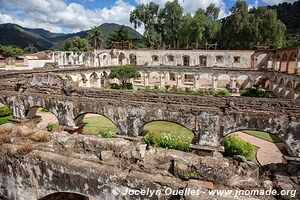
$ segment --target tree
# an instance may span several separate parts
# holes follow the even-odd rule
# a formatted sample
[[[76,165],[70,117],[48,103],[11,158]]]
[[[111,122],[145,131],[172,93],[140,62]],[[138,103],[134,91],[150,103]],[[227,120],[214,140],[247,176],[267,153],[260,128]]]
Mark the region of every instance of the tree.
[[[159,11],[158,20],[159,26],[163,28],[161,28],[162,39],[165,43],[170,45],[171,44],[175,42],[178,49],[179,47],[179,37],[180,39],[179,32],[180,27],[183,17],[183,9],[178,2],[178,0],[174,0],[173,2],[166,2],[165,7]]]
[[[82,52],[91,50],[91,47],[87,40],[79,37],[80,36],[76,36],[71,39],[66,41],[65,44],[64,49],[67,51],[80,51]]]
[[[285,37],[284,35],[286,30],[285,26],[281,21],[277,19],[276,11],[271,10],[265,7],[260,7],[256,9],[252,9],[249,14],[248,8],[248,4],[243,0],[238,0],[232,8],[231,10],[232,14],[231,16],[227,17],[223,23],[221,33],[221,39],[222,47],[228,49],[252,49],[257,45],[262,46],[260,45],[268,46],[272,48],[279,48],[285,46]]]
[[[117,78],[121,83],[121,88],[126,89],[128,81],[132,78],[137,78],[139,75],[139,73],[137,69],[133,67],[128,65],[123,65],[125,66],[117,67],[112,69],[110,74],[109,77],[110,79]]]
[[[96,50],[100,49],[102,44],[103,38],[103,33],[100,27],[98,26],[94,26],[96,27],[92,27],[90,31],[88,33],[88,39],[93,48]]]
[[[27,53],[34,53],[38,52],[38,49],[32,44],[31,43],[28,47],[24,48],[24,51]]]
[[[160,45],[156,42],[159,41],[160,36],[157,30],[158,30],[157,20],[159,8],[159,5],[153,2],[148,3],[150,4],[139,4],[130,14],[130,23],[133,23],[135,29],[142,26],[143,25],[145,29],[144,34],[144,35],[147,40],[148,45],[153,46],[155,46]]]
[[[130,37],[129,36],[128,30],[126,30],[124,26],[121,26],[119,30],[118,30],[113,33],[111,33],[107,41],[107,47],[111,48],[112,41],[113,42],[122,42],[131,41]]]
[[[5,57],[16,57],[24,54],[24,51],[20,48],[16,46],[8,46],[0,45],[0,54],[1,54]]]

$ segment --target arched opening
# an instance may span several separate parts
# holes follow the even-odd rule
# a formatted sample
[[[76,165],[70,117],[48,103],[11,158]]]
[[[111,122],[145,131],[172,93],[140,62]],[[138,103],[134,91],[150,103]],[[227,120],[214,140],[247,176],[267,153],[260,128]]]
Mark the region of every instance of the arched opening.
[[[236,80],[236,84],[237,88],[239,88],[241,90],[247,88],[252,87],[250,77],[246,75],[241,75],[239,76],[238,76]]]
[[[193,87],[194,85],[195,78],[194,75],[190,74],[184,74],[183,77],[183,83],[184,85],[189,87]]]
[[[93,72],[90,76],[90,83],[91,87],[99,87],[99,83],[98,82],[99,78],[97,73],[95,72]]]
[[[260,165],[267,165],[273,163],[287,163],[283,155],[289,155],[290,149],[282,139],[275,135],[267,132],[255,130],[239,130],[241,131],[236,131],[225,136],[221,142],[225,148],[225,155],[230,156],[234,151],[236,155],[242,155],[246,157],[246,159],[254,162]],[[239,141],[235,140],[235,136],[251,144],[253,151],[249,150],[249,145],[242,145]]]
[[[173,62],[174,60],[174,56],[172,55],[167,55],[167,62]]]
[[[158,62],[159,60],[159,56],[155,55],[152,55],[151,59],[152,57],[152,62]]]
[[[77,126],[82,127],[83,125],[83,131],[82,129],[83,134],[90,135],[96,135],[101,134],[102,136],[105,135],[113,135],[117,133],[118,131],[118,129],[114,122],[106,116],[94,113],[85,113],[78,115],[75,120],[76,127]]]
[[[67,80],[72,82],[73,80],[71,76],[70,75],[66,75],[66,78]]]
[[[44,107],[40,106],[33,106],[35,107],[30,107],[26,112],[26,118],[30,120],[35,123],[36,123],[37,128],[46,130],[50,132],[52,131],[61,130],[62,128],[59,124],[58,115],[55,110],[48,109]]]
[[[78,77],[78,83],[79,87],[85,87],[88,80],[85,74],[81,73],[80,74]]]
[[[230,83],[231,79],[230,81],[230,76],[225,74],[218,76],[217,81],[217,88],[226,89],[224,88],[228,88],[230,87]]]
[[[141,84],[142,82],[142,77],[143,77],[141,73],[139,71],[139,73],[138,77],[134,78],[134,83]]]
[[[213,87],[212,76],[209,74],[201,74],[199,78],[199,82],[200,88],[202,88],[209,89]]]
[[[152,121],[145,124],[144,124],[143,128],[145,136],[144,135],[144,140],[146,144],[153,146],[167,148],[172,149],[176,149],[180,150],[187,151],[189,150],[189,146],[192,142],[194,138],[194,133],[184,126],[180,124],[172,122],[166,121]]]
[[[129,57],[130,65],[137,65],[137,59],[135,54],[130,54]]]
[[[151,86],[155,86],[153,87],[157,86],[160,86],[160,75],[156,72],[151,72],[149,75],[149,85]]]
[[[58,193],[54,193],[46,196],[40,199],[41,200],[89,200],[91,199],[87,196],[85,196],[81,194],[66,192],[56,192]]]

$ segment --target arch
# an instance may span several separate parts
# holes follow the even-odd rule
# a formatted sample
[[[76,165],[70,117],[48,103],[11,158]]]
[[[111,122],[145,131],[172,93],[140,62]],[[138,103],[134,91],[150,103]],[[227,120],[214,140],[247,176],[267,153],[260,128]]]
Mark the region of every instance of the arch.
[[[143,74],[140,72],[138,73],[138,77],[134,78],[134,82],[139,83],[143,82],[142,81]]]
[[[247,75],[242,75],[238,76],[236,80],[236,84],[239,89],[243,89],[247,88],[252,87],[251,82],[251,80],[249,76]]]
[[[212,88],[213,86],[212,76],[209,74],[201,74],[199,77],[199,84],[200,88]]]
[[[133,53],[132,52],[129,56],[129,64],[132,65],[137,65],[137,58],[135,54]]]
[[[183,75],[183,83],[187,85],[194,85],[195,78],[193,74],[186,73],[184,74]]]
[[[79,200],[87,200],[91,199],[89,197],[79,193],[67,192],[55,192],[57,193],[53,193],[39,199],[40,200],[76,200],[74,199]]]
[[[160,74],[159,76],[158,72],[151,72],[149,75],[149,85],[152,86],[159,86],[160,84]]]
[[[31,106],[33,107],[29,107],[25,112],[26,119],[28,119],[32,120],[36,122],[38,127],[44,129],[46,128],[49,123],[53,123],[59,125],[61,125],[58,115],[57,111],[50,106]],[[42,110],[39,110],[40,109]]]
[[[195,143],[197,138],[196,134],[192,131],[186,126],[176,121],[166,120],[152,120],[145,122],[142,126],[141,136],[142,135],[152,135],[152,137],[160,137],[163,135],[168,134],[166,135],[171,135],[171,137],[177,138],[182,141],[178,141],[180,142]]]
[[[99,86],[98,82],[99,78],[98,74],[95,72],[94,72],[90,75],[89,80],[90,78],[90,83],[92,87],[98,87]]]
[[[109,117],[103,113],[95,112],[85,112],[76,116],[74,120],[76,126],[81,127],[83,127],[84,130],[83,131],[90,134],[98,134],[100,130],[102,132],[109,131],[115,131],[117,134],[119,131],[118,123],[116,123]],[[85,130],[85,126],[88,125],[88,126]],[[98,122],[99,120],[99,124]]]
[[[221,74],[223,75],[219,75],[217,78],[217,88],[228,88],[230,84],[231,80],[231,77],[230,76],[226,74]]]
[[[297,55],[296,52],[291,52],[291,53],[288,59],[287,68],[286,72],[289,73],[295,73],[295,64],[297,59]]]
[[[168,73],[169,77],[169,81],[176,81],[176,77],[175,73],[171,72]]]
[[[70,75],[66,75],[66,79],[69,81],[73,81],[72,77]]]
[[[276,135],[265,131],[258,130],[240,129],[242,130],[237,130],[229,133],[224,136],[225,137],[221,139],[220,145],[221,143],[223,146],[223,142],[225,138],[231,135],[235,135],[242,139],[242,140],[246,141],[250,143],[256,147],[256,154],[254,159],[257,160],[260,165],[265,165],[273,163],[286,163],[286,161],[283,156],[284,155],[290,155],[291,150],[289,146],[280,138]],[[270,152],[274,152],[272,156],[269,156]],[[267,156],[263,156],[267,154],[269,155]],[[279,150],[280,152],[277,151]]]
[[[104,71],[100,73],[101,78],[99,79],[101,80],[100,83],[101,87],[106,87],[108,84],[108,80],[109,76],[107,72],[105,71]]]

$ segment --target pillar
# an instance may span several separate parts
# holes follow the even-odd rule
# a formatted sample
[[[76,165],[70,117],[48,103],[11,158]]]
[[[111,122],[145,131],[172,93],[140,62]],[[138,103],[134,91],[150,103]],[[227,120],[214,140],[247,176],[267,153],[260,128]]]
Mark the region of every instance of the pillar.
[[[146,73],[144,75],[144,87],[148,87],[149,85],[149,75],[150,74]]]
[[[212,77],[212,87],[213,89],[217,89],[217,79],[218,81],[217,77]]]
[[[182,76],[180,75],[179,74],[176,78],[176,84],[177,88],[181,88],[182,86]]]
[[[230,88],[233,93],[237,93],[238,92],[238,88],[236,87],[236,83],[237,79],[234,77],[233,76],[230,80]]]
[[[164,88],[165,86],[165,76],[166,75],[162,74],[160,76],[160,88]]]
[[[194,88],[198,89],[200,86],[200,76],[196,75],[195,77],[194,75]]]

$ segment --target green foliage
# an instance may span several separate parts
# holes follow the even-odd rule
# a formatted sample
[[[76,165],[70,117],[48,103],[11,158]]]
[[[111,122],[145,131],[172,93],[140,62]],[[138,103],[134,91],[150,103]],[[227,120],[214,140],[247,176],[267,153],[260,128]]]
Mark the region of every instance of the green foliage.
[[[175,135],[172,133],[161,133],[159,137],[156,137],[156,136],[152,134],[148,134],[144,137],[144,141],[147,145],[152,146],[160,147],[170,149],[175,149],[185,151],[189,151],[189,146],[191,142],[190,138],[189,138],[182,136]]]
[[[250,88],[248,88],[244,89],[241,95],[241,96],[256,97],[261,97],[265,98],[270,97],[270,93],[262,89],[260,85],[255,85],[254,87]]]
[[[248,130],[242,130],[244,131],[241,131],[245,133],[256,137],[273,143],[279,143],[283,142],[282,139],[275,135],[267,133],[267,132],[260,131]]]
[[[65,42],[65,47],[63,48],[67,51],[79,51],[84,52],[82,51],[87,51],[91,50],[91,46],[90,45],[86,39],[83,39],[78,36],[76,36],[71,39]]]
[[[92,27],[91,29],[88,33],[88,39],[93,48],[96,49],[96,50],[101,48],[103,40],[103,33],[102,29],[98,26],[94,26],[96,27]]]
[[[104,138],[111,138],[117,133],[114,131],[100,131],[101,137]]]
[[[257,9],[253,9],[249,14],[247,1],[242,0],[238,0],[232,8],[231,10],[232,14],[223,21],[221,32],[221,43],[223,48],[230,49],[252,49],[256,46],[269,46],[272,48],[279,48],[285,46],[285,25],[281,21],[277,19],[277,15],[276,11],[269,9],[265,7],[258,7]]]
[[[10,110],[7,106],[4,106],[0,107],[0,118],[3,117],[11,116],[12,114]]]
[[[31,43],[28,47],[24,48],[24,52],[27,53],[35,53],[39,51],[38,48],[37,48],[32,44]]]
[[[116,78],[121,81],[121,88],[124,89],[132,89],[132,84],[129,84],[128,81],[132,78],[137,78],[139,75],[139,73],[137,69],[133,67],[128,65],[123,65],[125,66],[117,67],[113,68],[110,73],[109,78],[112,79]]]
[[[107,41],[107,47],[110,48],[111,48],[112,41],[113,42],[126,42],[126,41],[130,42],[131,40],[129,36],[128,30],[123,26],[121,26],[119,30],[118,30],[113,33],[111,33]]]
[[[42,112],[49,112],[49,110],[45,108],[40,108],[39,111]]]
[[[47,124],[46,129],[48,132],[52,132],[53,130],[57,125],[56,123],[51,123],[51,122]]]
[[[235,135],[231,135],[226,137],[225,136],[224,141],[225,155],[227,156],[240,155],[245,156],[248,161],[251,157],[252,157],[255,152],[255,147],[251,144],[250,143],[243,140],[237,136]]]
[[[0,54],[1,54],[6,57],[16,57],[24,54],[24,51],[20,48],[16,46],[6,46],[0,45]]]
[[[201,89],[193,90],[189,88],[185,88],[185,89],[174,87],[172,87],[168,89],[164,88],[148,88],[144,89],[145,92],[149,92],[164,93],[169,93],[186,94],[203,95],[224,96],[230,96],[230,92],[226,89],[211,90],[205,89]]]
[[[144,126],[144,130],[148,131],[144,138],[145,143],[151,146],[161,147],[165,148],[183,150],[183,151],[187,151],[189,150],[189,146],[194,136],[193,133],[186,128],[180,125],[174,123],[163,121],[156,121],[148,123]]]
[[[84,118],[83,122],[87,124],[84,127],[84,132],[92,133],[94,134],[98,134],[104,132],[112,132],[117,133],[118,131],[118,130],[114,123],[105,117],[103,116],[98,116],[94,117],[90,117]]]
[[[8,123],[10,123],[9,119],[12,118],[12,114],[8,107],[7,106],[4,106],[0,107],[0,125]]]

